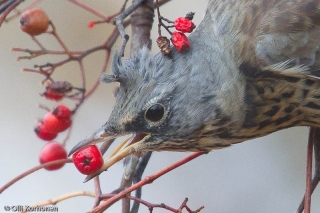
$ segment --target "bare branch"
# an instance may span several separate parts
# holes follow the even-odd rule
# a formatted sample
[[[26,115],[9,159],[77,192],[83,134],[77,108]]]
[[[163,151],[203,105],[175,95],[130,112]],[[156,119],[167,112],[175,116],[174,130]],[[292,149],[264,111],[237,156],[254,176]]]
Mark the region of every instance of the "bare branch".
[[[137,184],[135,184],[121,192],[108,199],[107,201],[93,209],[90,213],[96,213],[101,212],[105,210],[113,204],[125,196],[129,193],[143,186],[144,185],[151,183],[158,178],[171,171],[200,156],[207,153],[203,152],[196,152],[184,158],[165,168],[150,176],[148,176]]]
[[[29,207],[33,208],[32,207],[46,206],[51,205],[55,205],[59,202],[72,198],[78,196],[87,196],[94,197],[97,195],[93,192],[87,191],[76,191],[78,192],[73,192],[63,195],[60,196],[49,200],[38,203],[32,206]],[[23,211],[20,213],[25,213],[27,210]]]
[[[54,165],[64,163],[69,163],[73,162],[71,158],[67,158],[69,159],[57,160],[50,162],[39,165],[32,168],[21,174],[14,178],[6,184],[0,188],[0,194],[4,191],[9,187],[18,181],[32,173],[45,167]]]

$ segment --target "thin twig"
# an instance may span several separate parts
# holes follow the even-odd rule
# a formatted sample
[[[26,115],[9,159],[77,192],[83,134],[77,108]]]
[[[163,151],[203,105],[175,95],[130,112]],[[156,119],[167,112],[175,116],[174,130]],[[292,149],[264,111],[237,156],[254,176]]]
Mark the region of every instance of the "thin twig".
[[[320,180],[320,130],[319,128],[315,128],[314,140],[314,144],[315,162],[315,173],[313,178],[311,182],[310,191],[310,196],[311,196],[318,184]],[[302,213],[304,209],[306,200],[306,193],[303,198],[296,212],[297,213]],[[309,134],[310,137],[311,132],[311,128]],[[308,154],[309,152],[309,146],[308,148]],[[309,179],[309,177],[306,178]]]
[[[312,172],[312,168],[313,150],[313,144],[314,144],[316,128],[312,127],[310,127],[309,137],[308,142],[308,146],[307,151],[308,149],[307,160],[306,181],[305,201],[304,207],[305,206],[304,212],[306,213],[310,213],[311,201],[311,190]]]
[[[147,165],[151,157],[152,153],[153,152],[148,152],[147,154],[139,159],[139,162],[135,171],[134,177],[133,180],[133,184],[135,184],[141,181],[142,176]],[[138,213],[140,203],[135,201],[132,206],[130,213]],[[140,198],[141,198],[142,190],[142,188],[138,188],[135,192],[135,197]]]
[[[146,206],[150,211],[151,213],[154,208],[162,208],[172,212],[177,213],[178,211],[178,210],[164,204],[165,203],[157,204],[153,204],[136,197],[129,196],[125,196],[129,199],[133,200],[138,203],[140,203]]]
[[[71,158],[67,158],[69,159],[57,160],[50,162],[39,165],[32,168],[24,172],[11,180],[0,188],[0,194],[4,191],[9,187],[21,179],[36,171],[48,166],[57,165],[55,164],[69,163],[73,162]]]
[[[94,178],[94,182],[95,196],[95,201],[93,207],[93,208],[97,207],[100,203],[100,196],[102,193],[101,189],[99,176],[97,176]]]
[[[55,24],[54,26],[53,22],[50,21],[50,24],[52,28],[52,31],[51,32],[47,32],[53,35],[57,40],[59,43],[67,53],[71,59],[72,55],[66,45],[60,37],[57,32],[56,29]]]
[[[60,202],[77,196],[83,196],[96,197],[96,194],[94,192],[86,191],[75,191],[77,192],[73,192],[66,194],[60,196],[49,200],[38,203],[34,205],[30,206],[30,209],[32,209],[32,207],[38,207],[42,206],[55,205]],[[26,210],[21,212],[22,213],[28,212],[27,208]]]
[[[128,40],[129,40],[129,36],[125,33],[125,29],[123,23],[124,19],[128,16],[140,6],[145,0],[135,0],[131,6],[124,10],[124,11],[114,18],[114,24],[117,26],[121,36],[122,40],[122,44],[119,52],[119,56],[122,57],[124,54],[125,47]]]
[[[89,12],[90,12],[95,15],[105,20],[109,18],[108,17],[101,13],[88,6],[87,5],[76,0],[70,0],[68,1],[76,5]]]
[[[196,152],[188,156],[161,170],[150,176],[148,176],[144,179],[136,184],[135,184],[121,192],[110,198],[105,202],[92,210],[91,213],[95,213],[102,212],[112,205],[114,203],[125,196],[127,194],[143,186],[144,185],[151,183],[158,178],[171,171],[200,156],[204,154],[206,154],[206,152]]]

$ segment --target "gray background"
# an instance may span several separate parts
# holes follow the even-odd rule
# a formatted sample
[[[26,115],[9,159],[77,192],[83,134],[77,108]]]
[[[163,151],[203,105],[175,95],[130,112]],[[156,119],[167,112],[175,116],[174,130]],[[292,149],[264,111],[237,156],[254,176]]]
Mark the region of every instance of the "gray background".
[[[305,182],[305,168],[308,127],[301,127],[281,131],[268,136],[209,153],[169,173],[143,188],[143,199],[152,203],[163,203],[178,208],[185,197],[189,197],[189,206],[193,209],[205,205],[203,212],[229,213],[233,212],[242,213],[259,212],[263,213],[280,212],[295,212],[304,192]],[[43,77],[36,74],[20,72],[22,66],[31,68],[36,63],[55,62],[62,58],[52,56],[17,62],[16,57],[22,54],[10,51],[11,47],[38,48],[28,36],[20,31],[18,18],[0,28],[0,42],[0,142],[0,186],[22,172],[38,164],[38,155],[45,143],[36,137],[33,130],[37,118],[43,117],[44,111],[35,106],[40,103],[52,107],[56,104],[39,97],[44,88],[40,83]],[[84,176],[77,172],[72,164],[68,164],[58,171],[50,172],[42,170],[28,176],[5,191],[0,197],[0,213],[5,205],[31,205],[72,191],[85,190],[93,191],[93,182],[82,183]],[[71,50],[82,50],[102,43],[112,28],[101,24],[90,30],[86,27],[88,22],[97,18],[66,1],[44,1],[41,5],[56,25],[59,33]],[[106,121],[111,110],[114,100],[112,93],[114,85],[101,85],[96,92],[80,109],[74,118],[73,131],[67,145],[68,150],[87,135],[91,134]],[[207,0],[190,1],[176,0],[162,8],[162,14],[168,18],[173,19],[190,11],[196,11],[195,23],[199,24],[205,9]],[[150,175],[189,154],[190,153],[178,153],[161,152],[154,153],[144,175]],[[77,197],[57,204],[60,212],[85,212],[91,209],[94,201],[92,197]],[[118,163],[100,176],[103,192],[107,193],[118,187],[122,173],[122,163]],[[89,86],[98,78],[104,55],[97,52],[86,59],[85,64]],[[76,63],[71,63],[57,70],[54,76],[56,80],[70,80],[79,86],[79,70]],[[120,8],[120,1],[88,1],[84,1],[107,15]],[[38,38],[54,50],[60,46],[49,36],[45,35]],[[320,212],[320,192],[317,188],[312,205],[312,212]],[[106,212],[120,212],[120,202]],[[148,209],[142,205],[140,212],[147,213]],[[169,212],[161,209],[155,209],[154,213]],[[155,41],[157,31],[154,27],[152,34]],[[56,140],[62,141],[65,134],[61,134]],[[73,102],[62,102],[72,107]]]

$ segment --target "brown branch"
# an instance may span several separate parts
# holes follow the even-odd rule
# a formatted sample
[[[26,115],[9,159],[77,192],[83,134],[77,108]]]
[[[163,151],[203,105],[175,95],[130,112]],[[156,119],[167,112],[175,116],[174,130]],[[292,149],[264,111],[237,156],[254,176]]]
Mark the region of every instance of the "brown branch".
[[[296,212],[297,213],[302,213],[304,209],[305,205],[306,206],[305,211],[306,213],[310,208],[311,207],[306,205],[310,205],[311,201],[311,196],[318,184],[320,180],[320,129],[311,127],[310,129],[309,136],[309,141],[311,136],[312,139],[314,148],[315,158],[315,173],[311,182],[310,179],[309,175],[311,175],[310,168],[310,166],[312,170],[312,148],[311,146],[308,142],[308,147],[307,168],[307,175],[306,180],[307,178],[306,188],[306,192]],[[310,160],[310,156],[308,155],[311,155],[311,161]],[[310,147],[311,147],[311,151],[310,152]]]
[[[153,204],[143,200],[142,199],[130,196],[125,196],[129,199],[133,200],[142,204],[146,206],[150,211],[151,212],[152,212],[154,208],[162,208],[172,212],[178,212],[178,210],[164,204],[165,203],[157,204]]]
[[[305,207],[304,212],[306,213],[310,213],[311,201],[311,189],[312,171],[312,167],[313,149],[313,145],[315,137],[315,134],[316,128],[312,127],[310,127],[309,137],[308,142],[308,146],[307,151],[308,149],[307,159],[307,163],[306,178],[306,182],[305,201]]]
[[[100,201],[100,197],[102,193],[101,189],[99,176],[97,176],[94,178],[94,182],[95,196],[96,194],[95,199],[95,201],[93,207],[93,208],[97,207],[100,203],[101,199]]]
[[[65,51],[66,51],[70,58],[72,57],[72,55],[66,45],[60,37],[57,32],[56,29],[55,24],[54,26],[53,22],[50,21],[50,24],[52,28],[52,30],[53,31],[49,32],[48,33],[53,35],[61,46],[62,46]]]
[[[38,203],[34,205],[30,206],[30,208],[35,207],[46,206],[51,205],[55,205],[60,202],[77,196],[85,196],[96,197],[96,194],[94,192],[86,191],[76,191],[78,192],[73,192],[66,194],[60,196],[49,200]],[[27,212],[27,210],[26,210],[24,211],[20,212],[23,213]]]
[[[11,180],[0,188],[0,194],[4,191],[9,187],[21,179],[36,171],[48,166],[50,166],[63,163],[69,163],[73,162],[71,158],[67,158],[69,159],[57,160],[50,162],[39,165],[32,168],[19,175]]]
[[[102,212],[112,205],[113,204],[125,196],[129,193],[147,184],[151,183],[158,178],[171,171],[200,156],[207,153],[203,152],[196,152],[184,158],[165,168],[150,176],[148,176],[144,179],[136,184],[135,184],[121,192],[108,199],[107,201],[93,209],[90,213],[95,213]],[[103,198],[103,195],[100,197]]]

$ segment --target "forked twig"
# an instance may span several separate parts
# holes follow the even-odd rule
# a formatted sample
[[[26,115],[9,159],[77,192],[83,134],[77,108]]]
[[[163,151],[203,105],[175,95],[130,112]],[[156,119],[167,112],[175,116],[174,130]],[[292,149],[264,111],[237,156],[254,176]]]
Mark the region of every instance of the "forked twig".
[[[128,188],[113,196],[103,203],[92,210],[91,213],[95,213],[102,212],[108,208],[117,201],[124,197],[125,196],[129,193],[143,186],[144,185],[152,183],[153,181],[167,173],[196,158],[204,154],[206,154],[206,152],[195,152],[197,153],[193,153],[190,155],[161,170],[150,176],[148,176],[144,179],[136,184],[135,184]],[[103,194],[102,197],[103,199]]]

